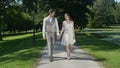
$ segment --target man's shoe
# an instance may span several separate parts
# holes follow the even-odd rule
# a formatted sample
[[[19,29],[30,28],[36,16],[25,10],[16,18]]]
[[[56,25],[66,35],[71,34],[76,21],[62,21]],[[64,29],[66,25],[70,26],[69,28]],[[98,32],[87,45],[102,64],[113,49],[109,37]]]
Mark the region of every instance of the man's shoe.
[[[52,62],[53,62],[53,57],[49,57],[49,61]]]

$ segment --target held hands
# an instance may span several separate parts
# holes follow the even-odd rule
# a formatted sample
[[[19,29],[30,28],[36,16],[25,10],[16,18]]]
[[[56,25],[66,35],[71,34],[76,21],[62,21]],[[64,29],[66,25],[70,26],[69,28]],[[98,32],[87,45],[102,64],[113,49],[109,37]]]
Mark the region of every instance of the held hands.
[[[58,35],[57,38],[57,40],[60,40],[61,35]]]

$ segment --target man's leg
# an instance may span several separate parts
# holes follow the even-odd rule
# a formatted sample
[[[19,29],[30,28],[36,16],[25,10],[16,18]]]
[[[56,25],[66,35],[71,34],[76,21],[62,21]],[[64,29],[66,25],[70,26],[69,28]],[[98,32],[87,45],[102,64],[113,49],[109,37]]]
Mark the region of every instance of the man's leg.
[[[47,40],[48,52],[49,59],[51,59],[51,38],[50,33],[47,33]]]
[[[56,39],[55,34],[54,32],[52,35],[52,48],[53,48],[55,44],[55,39],[56,41],[55,37]]]
[[[50,53],[50,61],[53,61],[53,47],[55,43],[55,33],[51,33],[50,41],[51,45],[50,46],[50,51],[49,49]]]
[[[52,33],[51,45],[51,52],[53,58],[53,51],[55,43],[55,33]]]
[[[50,57],[49,58],[52,63],[53,59],[53,51],[52,42],[52,38],[50,38],[50,43],[51,43],[49,47],[50,50],[49,51]]]

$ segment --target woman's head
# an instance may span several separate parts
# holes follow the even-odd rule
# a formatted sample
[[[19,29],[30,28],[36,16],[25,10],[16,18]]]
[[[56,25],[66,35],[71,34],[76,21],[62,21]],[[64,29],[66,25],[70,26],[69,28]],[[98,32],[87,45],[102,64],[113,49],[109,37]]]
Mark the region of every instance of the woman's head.
[[[64,18],[65,16],[65,20],[69,20],[72,21],[71,15],[69,13],[65,13]]]

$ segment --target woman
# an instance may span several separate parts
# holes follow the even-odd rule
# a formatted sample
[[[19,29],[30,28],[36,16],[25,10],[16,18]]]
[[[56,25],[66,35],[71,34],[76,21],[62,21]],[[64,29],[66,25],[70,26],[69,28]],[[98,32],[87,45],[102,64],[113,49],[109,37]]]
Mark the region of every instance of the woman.
[[[67,58],[69,60],[71,59],[70,56],[72,56],[70,54],[73,43],[74,44],[75,41],[75,31],[74,31],[74,23],[73,20],[71,19],[71,17],[69,13],[65,13],[64,17],[65,17],[65,21],[64,20],[62,25],[62,29],[60,34],[60,38],[62,36],[62,40],[61,43],[62,43],[62,45],[66,46],[66,51],[67,51]],[[63,35],[63,36],[62,36]]]

